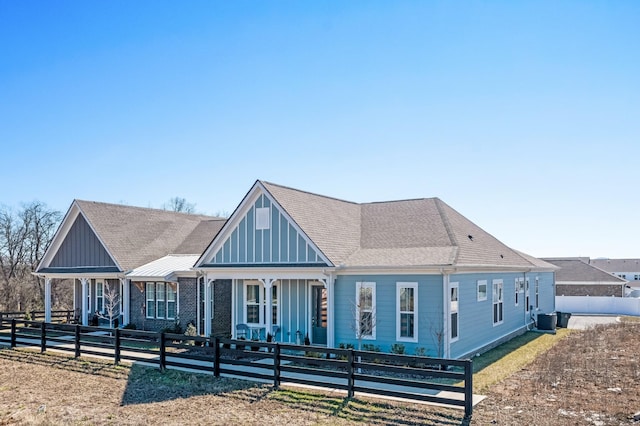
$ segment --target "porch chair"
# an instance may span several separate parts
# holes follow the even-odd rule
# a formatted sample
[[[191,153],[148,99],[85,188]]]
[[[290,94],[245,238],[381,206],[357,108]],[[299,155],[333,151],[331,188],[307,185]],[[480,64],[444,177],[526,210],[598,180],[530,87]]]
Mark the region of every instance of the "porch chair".
[[[272,339],[274,342],[277,341],[277,336],[280,332],[281,331],[281,327],[278,325],[272,325],[272,332],[271,330]]]
[[[236,334],[235,338],[238,339],[242,338],[247,339],[249,335],[249,328],[247,324],[237,324],[235,328],[236,328]]]

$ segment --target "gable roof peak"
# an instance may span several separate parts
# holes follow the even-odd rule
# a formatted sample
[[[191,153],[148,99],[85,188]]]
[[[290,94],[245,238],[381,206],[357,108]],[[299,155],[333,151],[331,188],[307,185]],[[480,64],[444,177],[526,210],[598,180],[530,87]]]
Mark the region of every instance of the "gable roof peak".
[[[358,203],[351,201],[346,200],[335,197],[328,196],[316,193],[295,188],[266,181],[258,180],[259,183],[269,191],[269,187],[275,187],[286,190],[294,191],[303,194],[324,198],[328,200],[338,201],[355,205],[358,205]]]

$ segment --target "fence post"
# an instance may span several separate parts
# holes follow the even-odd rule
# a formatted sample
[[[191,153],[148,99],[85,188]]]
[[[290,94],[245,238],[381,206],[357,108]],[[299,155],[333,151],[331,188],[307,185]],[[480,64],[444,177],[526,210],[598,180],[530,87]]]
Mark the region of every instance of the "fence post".
[[[348,363],[347,370],[348,375],[347,382],[347,398],[354,398],[354,390],[355,376],[354,378],[355,370],[355,361],[354,350],[349,350],[347,357],[347,365]]]
[[[166,367],[166,340],[165,333],[161,331],[160,336],[160,352],[159,367],[161,371],[164,371]]]
[[[115,331],[114,352],[114,362],[117,366],[120,363],[121,347],[120,333],[120,329],[116,327]]]
[[[11,347],[12,349],[16,347],[16,320],[14,317],[11,321]]]
[[[277,390],[279,387],[281,382],[280,355],[280,344],[275,342],[274,355],[274,388]]]
[[[220,350],[220,346],[219,337],[213,337],[213,336],[209,339],[213,340],[213,344],[212,342],[214,353],[214,363],[213,367],[214,369],[213,374],[214,372],[214,377],[219,377],[220,375],[220,361],[221,357]]]
[[[74,337],[75,351],[74,356],[77,358],[81,356],[80,337],[81,333],[80,332],[80,325],[76,323],[75,328],[75,333]]]
[[[47,323],[43,322],[41,324],[41,353],[44,353],[46,350],[46,324]]]
[[[473,364],[472,360],[467,360],[465,363],[465,418],[471,418],[472,414],[473,406],[473,379],[472,381],[473,373]]]

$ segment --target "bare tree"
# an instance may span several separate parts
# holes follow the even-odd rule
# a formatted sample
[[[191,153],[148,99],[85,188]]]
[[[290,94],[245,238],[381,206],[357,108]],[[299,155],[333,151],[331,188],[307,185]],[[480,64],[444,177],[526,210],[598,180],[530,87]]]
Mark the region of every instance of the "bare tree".
[[[376,325],[376,312],[375,307],[373,289],[367,286],[358,287],[357,300],[354,301],[352,307],[352,327],[358,341],[358,350],[362,350],[362,339],[369,337],[373,337]]]
[[[195,214],[195,204],[187,202],[186,198],[176,197],[171,198],[168,202],[163,205],[163,209],[178,212],[182,212],[191,214]]]
[[[35,270],[52,238],[62,217],[60,212],[48,209],[44,203],[35,201],[29,204],[24,204],[17,213],[6,207],[0,207],[0,309],[33,309],[42,308],[44,304],[44,280],[30,274]]]
[[[114,321],[120,314],[120,296],[118,290],[113,285],[114,289],[108,282],[105,282],[104,293],[103,292],[104,302],[104,312],[99,312],[98,314],[99,318],[105,319],[109,320],[109,328],[113,328]]]

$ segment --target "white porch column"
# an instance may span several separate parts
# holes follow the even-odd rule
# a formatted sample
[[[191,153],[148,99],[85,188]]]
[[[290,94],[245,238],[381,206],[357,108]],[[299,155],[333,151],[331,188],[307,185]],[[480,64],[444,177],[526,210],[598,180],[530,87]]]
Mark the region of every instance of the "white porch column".
[[[205,279],[204,288],[204,333],[205,337],[209,337],[212,331],[211,328],[212,313],[211,310],[211,281],[206,275]]]
[[[328,279],[318,279],[323,284],[327,294],[327,347],[331,348],[335,346],[335,320],[334,297],[334,288],[335,280],[331,274]]]
[[[201,278],[204,279],[203,277],[198,276],[196,279],[196,331],[198,335],[201,335],[201,303],[200,288]]]
[[[81,278],[82,292],[82,325],[88,325],[88,284],[89,280],[86,278]]]
[[[123,322],[122,326],[129,324],[130,320],[130,280],[125,278],[121,278],[120,280],[122,287],[121,302],[122,300],[122,322]]]
[[[45,277],[45,322],[50,323],[51,321],[51,284],[51,278],[49,278]]]
[[[266,315],[265,322],[266,331],[265,332],[265,339],[266,337],[266,333],[272,333],[273,323],[272,319],[273,315],[273,303],[272,290],[275,279],[260,279],[260,280],[264,286],[265,292]]]
[[[334,300],[335,280],[332,275],[331,275],[327,281],[327,343],[327,347],[331,348],[335,347],[335,307]]]

